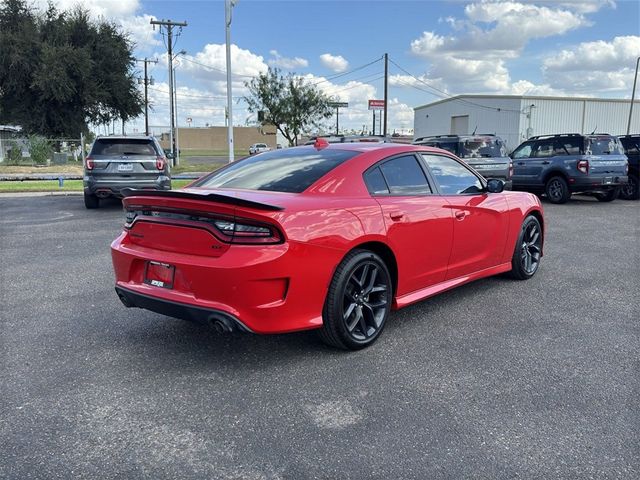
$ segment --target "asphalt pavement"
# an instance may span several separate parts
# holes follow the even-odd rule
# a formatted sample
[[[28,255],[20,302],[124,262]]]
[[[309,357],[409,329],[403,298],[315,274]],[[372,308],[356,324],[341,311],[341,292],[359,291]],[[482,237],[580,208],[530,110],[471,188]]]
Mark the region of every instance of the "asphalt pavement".
[[[394,313],[377,344],[356,354],[331,350],[319,342],[313,332],[274,336],[220,335],[203,327],[142,310],[124,308],[114,293],[109,244],[120,232],[124,217],[118,201],[94,211],[85,210],[80,196],[0,197],[1,298],[0,387],[0,479],[183,479],[418,479],[515,478],[640,479],[640,248],[640,203],[618,201],[606,205],[584,197],[560,206],[545,204],[547,227],[545,254],[539,273],[530,281],[520,282],[500,277],[482,280]]]

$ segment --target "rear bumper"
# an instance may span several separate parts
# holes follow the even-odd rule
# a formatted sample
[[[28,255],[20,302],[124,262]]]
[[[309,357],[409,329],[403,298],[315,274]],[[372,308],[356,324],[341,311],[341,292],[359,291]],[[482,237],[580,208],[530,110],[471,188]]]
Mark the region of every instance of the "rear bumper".
[[[289,332],[317,328],[322,325],[322,312],[328,285],[334,269],[343,255],[342,251],[300,243],[288,243],[259,247],[242,245],[232,246],[219,256],[209,256],[148,248],[130,242],[126,232],[111,244],[112,259],[116,278],[116,291],[130,301],[131,305],[174,317],[208,323],[219,316],[226,318],[245,330],[260,334]],[[148,261],[162,262],[173,266],[175,270],[172,288],[163,288],[145,282],[145,269]]]
[[[251,333],[253,332],[238,319],[229,313],[220,310],[203,308],[197,306],[180,303],[146,295],[117,286],[114,289],[124,305],[129,308],[134,307],[149,310],[157,313],[206,325],[211,325],[217,322],[221,322],[226,325],[232,330]]]
[[[613,175],[609,176],[605,176],[591,177],[587,176],[583,177],[569,177],[569,187],[572,192],[605,191],[615,187],[619,187],[628,183],[628,176],[624,175]]]
[[[103,196],[113,196],[122,197],[121,191],[126,188],[160,190],[171,190],[171,178],[167,176],[162,175],[157,177],[148,179],[143,179],[129,178],[120,180],[108,179],[103,180],[98,177],[84,176],[83,183],[85,193],[88,194]]]

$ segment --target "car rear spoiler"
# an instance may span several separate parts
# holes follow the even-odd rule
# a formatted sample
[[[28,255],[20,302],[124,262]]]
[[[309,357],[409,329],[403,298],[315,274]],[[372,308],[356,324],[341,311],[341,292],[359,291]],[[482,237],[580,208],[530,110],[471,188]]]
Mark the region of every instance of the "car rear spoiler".
[[[220,194],[213,193],[199,194],[184,192],[174,190],[164,191],[126,188],[121,191],[122,197],[130,197],[134,196],[147,197],[178,198],[213,202],[229,204],[261,210],[276,211],[284,210],[285,208],[268,204]]]

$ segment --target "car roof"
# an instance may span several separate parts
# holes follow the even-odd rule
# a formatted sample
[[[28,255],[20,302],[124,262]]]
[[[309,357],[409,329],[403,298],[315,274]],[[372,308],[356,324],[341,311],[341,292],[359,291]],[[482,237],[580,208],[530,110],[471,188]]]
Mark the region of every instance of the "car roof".
[[[101,136],[97,136],[95,140],[102,140],[115,139],[120,140],[124,139],[137,140],[152,140],[156,138],[152,136],[142,135],[103,135]]]
[[[378,150],[388,150],[390,154],[404,152],[423,151],[427,150],[432,151],[442,151],[436,148],[418,145],[414,145],[398,143],[382,142],[348,142],[346,143],[331,143],[318,149],[313,145],[308,145],[293,147],[292,148],[311,150],[345,150],[365,153]]]

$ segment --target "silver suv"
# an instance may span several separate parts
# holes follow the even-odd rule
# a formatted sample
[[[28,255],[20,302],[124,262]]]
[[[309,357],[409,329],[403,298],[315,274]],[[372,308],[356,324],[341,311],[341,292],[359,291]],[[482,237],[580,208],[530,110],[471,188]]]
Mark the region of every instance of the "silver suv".
[[[88,155],[85,160],[83,181],[85,207],[91,209],[98,208],[100,199],[112,196],[121,197],[121,191],[126,188],[148,189],[155,190],[171,190],[170,166],[164,153],[156,139],[150,136],[106,136],[96,138]]]
[[[505,189],[510,189],[513,170],[513,164],[507,153],[506,145],[500,137],[492,134],[481,134],[477,135],[443,135],[417,138],[413,143],[419,145],[431,146],[449,151],[460,158],[486,178],[496,178],[502,180],[505,184]]]

